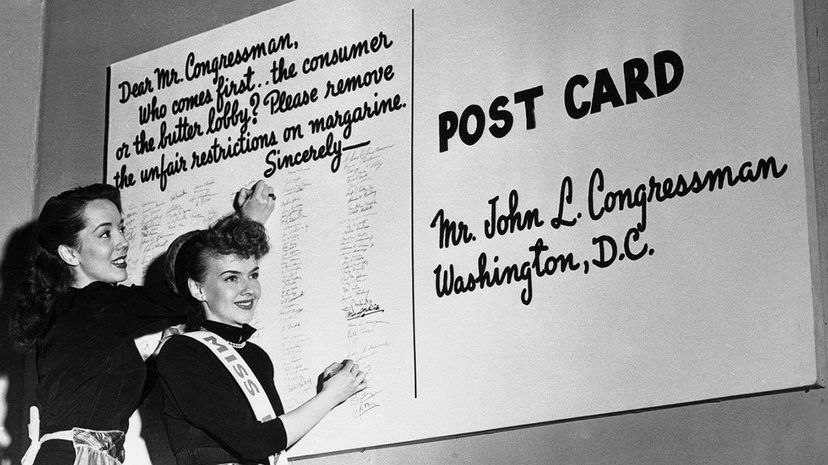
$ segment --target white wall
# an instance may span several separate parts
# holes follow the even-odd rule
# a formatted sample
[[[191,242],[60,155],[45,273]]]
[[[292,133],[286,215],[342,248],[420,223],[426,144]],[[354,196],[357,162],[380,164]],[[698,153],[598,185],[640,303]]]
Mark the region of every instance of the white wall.
[[[19,268],[21,230],[31,218],[34,207],[34,196],[37,134],[43,55],[43,2],[38,0],[8,0],[0,3],[0,167],[0,185],[3,193],[0,200],[0,292],[2,299],[0,306],[0,329],[4,334],[7,327],[6,317],[9,282]],[[24,421],[19,407],[23,393],[22,358],[10,351],[6,339],[2,338],[0,345],[0,464],[14,463],[17,456],[27,444],[20,434]]]

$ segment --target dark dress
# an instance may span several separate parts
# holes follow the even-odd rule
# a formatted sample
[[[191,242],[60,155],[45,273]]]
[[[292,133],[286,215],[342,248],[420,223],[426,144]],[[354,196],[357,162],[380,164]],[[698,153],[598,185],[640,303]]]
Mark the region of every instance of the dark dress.
[[[40,405],[41,434],[71,429],[77,427],[101,431],[118,430],[126,432],[129,418],[141,401],[146,373],[145,364],[134,342],[134,338],[161,330],[186,319],[187,303],[162,285],[150,287],[117,285],[95,282],[81,289],[71,289],[55,302],[55,316],[50,329],[36,347],[37,398]],[[75,454],[71,442],[62,440],[44,441],[34,464],[72,464]]]
[[[179,465],[237,463],[267,463],[267,457],[285,449],[287,440],[284,426],[279,418],[261,423],[257,420],[251,407],[236,381],[219,359],[202,343],[187,336],[175,335],[165,343],[157,358],[157,366],[163,390],[163,413],[171,446]],[[283,414],[284,410],[273,381],[273,365],[268,355],[258,345],[249,342],[236,350],[248,365],[265,391],[277,416]],[[245,342],[255,330],[249,326],[236,327],[206,320],[202,327],[230,342]]]

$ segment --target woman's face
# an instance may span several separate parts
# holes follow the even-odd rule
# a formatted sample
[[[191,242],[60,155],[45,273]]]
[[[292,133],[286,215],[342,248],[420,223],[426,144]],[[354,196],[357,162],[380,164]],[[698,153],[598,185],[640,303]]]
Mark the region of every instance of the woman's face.
[[[253,257],[245,258],[235,255],[219,255],[208,258],[205,276],[201,283],[190,280],[191,295],[205,303],[205,316],[207,320],[215,321],[238,327],[251,321],[257,304],[261,294],[258,260]]]
[[[75,282],[74,286],[80,288],[96,281],[115,283],[123,281],[127,278],[126,259],[128,248],[128,242],[124,235],[123,219],[115,204],[108,200],[102,199],[95,199],[86,204],[83,215],[85,227],[78,233],[78,244],[76,248],[68,247],[69,253],[68,258],[63,258],[73,266]]]

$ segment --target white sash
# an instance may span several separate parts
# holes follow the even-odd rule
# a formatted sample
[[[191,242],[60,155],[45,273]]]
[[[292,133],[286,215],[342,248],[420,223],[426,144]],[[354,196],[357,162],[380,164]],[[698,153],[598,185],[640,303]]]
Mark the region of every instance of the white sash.
[[[200,342],[213,352],[228,370],[241,389],[259,422],[265,422],[275,419],[276,415],[271,403],[261,384],[247,364],[234,348],[227,344],[223,339],[211,332],[204,330],[183,333]],[[269,457],[270,464],[287,464],[286,452],[282,452]]]

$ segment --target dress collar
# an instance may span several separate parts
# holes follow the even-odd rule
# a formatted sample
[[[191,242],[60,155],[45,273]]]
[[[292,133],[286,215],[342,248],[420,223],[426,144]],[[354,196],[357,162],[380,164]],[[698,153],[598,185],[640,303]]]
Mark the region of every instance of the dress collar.
[[[242,325],[241,327],[229,325],[222,323],[208,320],[203,322],[202,327],[207,330],[219,336],[229,342],[234,343],[244,343],[255,333],[256,329],[246,324]]]

